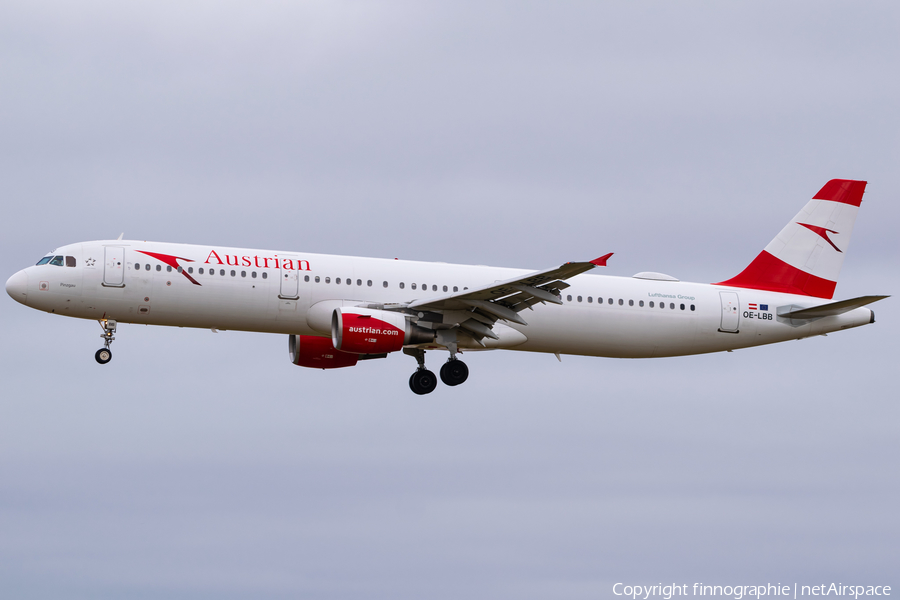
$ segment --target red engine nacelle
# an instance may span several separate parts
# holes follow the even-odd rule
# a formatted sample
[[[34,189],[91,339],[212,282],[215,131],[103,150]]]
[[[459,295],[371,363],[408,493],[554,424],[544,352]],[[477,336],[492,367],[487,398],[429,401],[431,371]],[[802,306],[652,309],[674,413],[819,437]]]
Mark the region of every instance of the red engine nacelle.
[[[355,307],[336,308],[332,317],[332,345],[340,351],[361,354],[379,354],[398,351],[406,344],[419,344],[432,342],[435,338],[434,331],[423,328],[410,322],[402,313]]]
[[[290,357],[293,364],[305,367],[327,369],[355,366],[359,359],[358,354],[342,352],[334,348],[331,339],[323,337],[299,335],[289,335],[289,342]]]

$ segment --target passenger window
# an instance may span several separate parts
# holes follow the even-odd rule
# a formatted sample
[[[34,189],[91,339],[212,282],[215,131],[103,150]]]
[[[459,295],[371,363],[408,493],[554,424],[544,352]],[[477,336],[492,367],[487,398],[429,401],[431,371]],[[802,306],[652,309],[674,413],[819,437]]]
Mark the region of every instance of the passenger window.
[[[37,265],[36,266],[44,265],[48,263],[53,258],[49,256],[44,256],[46,257],[41,258],[39,262],[35,264]]]
[[[630,299],[628,302],[629,306],[634,306],[634,301]]]
[[[315,276],[314,280],[317,284],[318,283],[320,282],[320,278],[319,276]],[[255,276],[255,271],[253,274],[254,278]]]
[[[346,279],[346,284],[348,285],[352,285],[352,280],[349,278]]]
[[[639,302],[639,306],[642,307],[644,306],[644,301],[642,300],[640,301]]]
[[[587,302],[590,303],[594,302],[593,301],[593,298],[590,296],[587,297]]]
[[[652,308],[656,307],[655,306],[654,300],[649,302],[649,307]]]
[[[367,287],[372,287],[373,283],[372,280],[367,280]]]
[[[257,276],[257,272],[253,271],[252,273],[251,271],[251,278],[256,278]],[[316,277],[316,281],[318,282],[318,277]]]
[[[198,273],[201,275],[205,274],[204,273],[204,267],[203,269],[202,267],[198,269]]]
[[[135,263],[134,266],[135,270],[140,270],[141,266],[140,263]],[[51,263],[49,264],[54,264],[51,260]]]
[[[410,288],[414,290],[417,289],[417,285],[416,283],[412,283]],[[401,286],[402,288],[402,283]]]
[[[577,300],[578,302],[582,302],[582,296],[578,295],[580,296],[577,296]]]
[[[458,288],[457,286],[453,286],[453,292],[458,292]]]
[[[262,279],[267,279],[267,272],[262,272]]]
[[[438,288],[437,289],[437,285],[432,285],[432,291],[435,291],[436,292]]]
[[[161,271],[161,265],[156,265],[156,271],[159,272]]]
[[[166,266],[167,272],[172,272],[172,268],[171,265]]]
[[[608,299],[608,304],[611,305],[614,303],[614,300],[611,298]]]
[[[225,271],[224,269],[220,269],[220,276],[225,276]]]
[[[361,279],[357,279],[357,286],[361,286],[362,285],[362,281]],[[370,280],[369,285],[371,285],[371,281]]]
[[[387,281],[383,281],[383,287],[386,288],[388,287],[388,283]]]
[[[246,277],[247,273],[247,272],[242,270],[241,273],[241,277],[244,278]],[[309,280],[308,275],[306,278],[307,282]]]
[[[597,303],[599,304],[603,304],[604,301],[602,297],[598,297],[597,299]]]
[[[399,287],[400,289],[404,289],[405,287],[405,283],[401,282],[400,281]]]
[[[619,305],[622,306],[624,305],[624,303],[623,299],[619,299],[618,302]]]
[[[442,289],[444,293],[445,292],[448,292],[448,286],[444,285]]]
[[[230,273],[231,276],[234,277],[236,276],[236,272],[235,270],[231,270]]]
[[[331,282],[331,281],[330,277],[325,277],[324,281],[326,284],[330,284]]]
[[[695,311],[695,305],[691,304],[690,306],[690,310],[693,311]]]
[[[146,265],[145,263],[145,269],[146,271],[150,271],[151,267],[148,262]]]
[[[675,309],[675,305],[674,303],[670,303],[670,309],[674,310]]]
[[[310,279],[309,275],[304,276],[304,278],[305,283],[310,281]],[[242,271],[242,275],[243,277],[243,273]]]
[[[665,309],[665,303],[661,301],[659,305],[661,309]]]
[[[65,262],[67,267],[75,267],[76,265],[76,261],[75,257],[71,256],[66,256],[65,258]]]
[[[336,284],[341,284],[341,278],[336,278],[335,281]]]
[[[571,302],[573,298],[572,299],[572,295],[567,295],[567,301]]]
[[[680,310],[685,310],[685,304],[681,303],[683,304],[680,304]]]

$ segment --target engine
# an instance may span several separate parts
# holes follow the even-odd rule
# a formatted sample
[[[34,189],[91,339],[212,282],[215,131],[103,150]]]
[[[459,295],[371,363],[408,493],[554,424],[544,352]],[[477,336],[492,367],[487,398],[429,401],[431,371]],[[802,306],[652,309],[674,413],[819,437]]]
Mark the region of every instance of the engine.
[[[418,344],[434,342],[435,336],[434,331],[412,324],[403,313],[372,309],[353,307],[342,307],[334,310],[332,317],[332,344],[339,351],[360,354],[380,354],[397,351],[407,344]]]
[[[355,366],[360,357],[356,354],[338,351],[334,347],[331,340],[325,337],[298,335],[289,335],[289,342],[290,357],[293,364],[305,367],[327,369]]]

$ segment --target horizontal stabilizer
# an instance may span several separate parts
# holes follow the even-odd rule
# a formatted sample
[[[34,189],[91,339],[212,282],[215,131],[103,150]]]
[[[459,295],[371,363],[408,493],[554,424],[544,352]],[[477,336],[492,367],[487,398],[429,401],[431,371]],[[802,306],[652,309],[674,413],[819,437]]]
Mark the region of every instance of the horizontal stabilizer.
[[[802,308],[791,305],[779,308],[777,312],[777,316],[786,318],[795,319],[811,320],[831,316],[836,316],[888,297],[883,295],[875,295],[873,296],[865,296],[847,300],[831,303],[809,308]],[[784,313],[781,311],[787,309]]]

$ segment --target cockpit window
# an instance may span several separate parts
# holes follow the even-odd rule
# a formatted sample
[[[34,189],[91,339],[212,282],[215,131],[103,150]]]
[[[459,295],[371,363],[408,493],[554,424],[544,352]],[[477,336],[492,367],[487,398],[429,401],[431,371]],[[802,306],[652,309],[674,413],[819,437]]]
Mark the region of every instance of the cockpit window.
[[[59,266],[63,266],[63,256],[54,256],[49,262],[50,265]]]
[[[50,256],[46,256],[42,258],[41,258],[39,262],[35,264],[37,265],[36,266],[48,264],[47,263],[54,257]]]
[[[76,261],[75,257],[71,256],[66,256],[65,259],[66,267],[75,267],[76,265]]]

